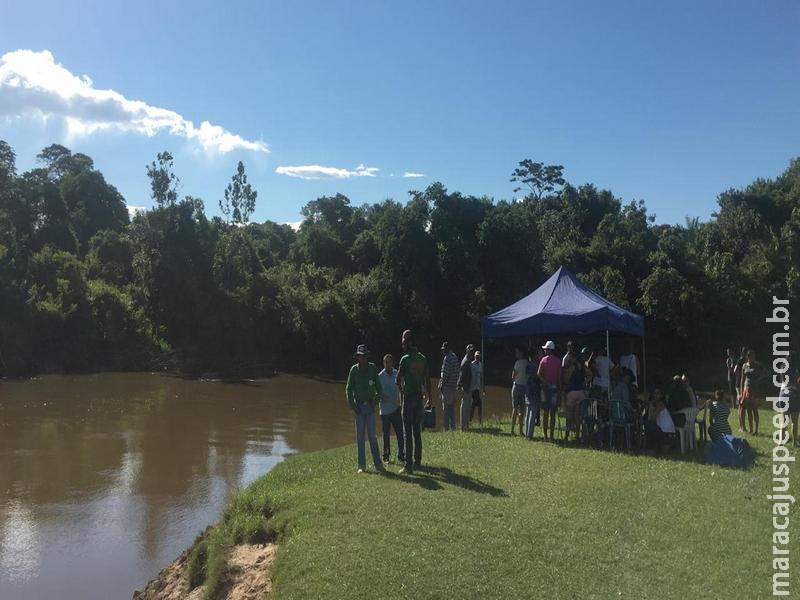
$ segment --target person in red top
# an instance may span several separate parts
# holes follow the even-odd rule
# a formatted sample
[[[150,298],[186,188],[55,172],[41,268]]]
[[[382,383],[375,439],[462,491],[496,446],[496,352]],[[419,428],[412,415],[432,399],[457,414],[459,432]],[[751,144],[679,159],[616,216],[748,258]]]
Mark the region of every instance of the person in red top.
[[[547,341],[542,348],[545,352],[545,356],[540,361],[537,374],[541,381],[541,392],[542,396],[541,403],[543,433],[546,441],[548,438],[548,421],[549,423],[549,439],[553,442],[556,417],[556,411],[558,406],[562,383],[562,362],[555,354],[556,347],[554,341]]]

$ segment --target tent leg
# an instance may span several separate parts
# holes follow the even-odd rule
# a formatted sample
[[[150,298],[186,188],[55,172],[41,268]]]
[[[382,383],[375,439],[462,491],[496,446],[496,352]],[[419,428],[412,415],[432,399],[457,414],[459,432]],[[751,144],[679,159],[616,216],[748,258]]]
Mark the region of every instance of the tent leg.
[[[481,393],[485,394],[486,365],[484,345],[484,339],[485,338],[481,337],[481,364],[482,368],[481,385]]]
[[[646,348],[645,335],[643,331],[642,342],[643,351],[642,370],[642,392],[646,394],[647,392],[646,368],[647,364],[646,361]]]
[[[607,399],[610,403],[611,393],[610,365],[611,360],[610,347],[610,338],[609,331],[607,328],[606,333],[606,354],[607,360],[606,362],[607,366],[606,381],[608,382],[607,395]]]

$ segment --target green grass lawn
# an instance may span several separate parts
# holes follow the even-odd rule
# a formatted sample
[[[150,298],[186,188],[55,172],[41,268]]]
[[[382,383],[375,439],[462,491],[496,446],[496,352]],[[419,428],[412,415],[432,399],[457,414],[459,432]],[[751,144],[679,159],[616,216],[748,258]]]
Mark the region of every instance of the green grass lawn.
[[[508,425],[490,432],[424,434],[424,469],[409,477],[395,475],[400,466],[392,465],[389,475],[357,474],[354,446],[291,457],[234,498],[221,525],[208,539],[208,569],[212,579],[223,567],[224,550],[230,543],[278,535],[279,553],[272,570],[277,598],[645,598],[765,598],[771,595],[771,505],[765,496],[771,491],[769,414],[764,410],[760,437],[747,437],[758,454],[755,466],[748,471],[730,470],[685,460],[678,453],[668,459],[528,441],[506,435]]]

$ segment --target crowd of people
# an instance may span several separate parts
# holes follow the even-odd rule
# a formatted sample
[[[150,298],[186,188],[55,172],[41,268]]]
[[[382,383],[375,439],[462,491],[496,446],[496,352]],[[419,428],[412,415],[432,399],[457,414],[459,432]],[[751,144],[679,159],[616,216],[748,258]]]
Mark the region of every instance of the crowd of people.
[[[758,398],[757,387],[776,383],[772,378],[772,369],[766,368],[758,362],[754,351],[745,347],[740,348],[737,357],[733,348],[728,347],[725,352],[725,368],[727,383],[727,390],[734,407],[738,409],[739,432],[757,435],[759,425]],[[790,438],[794,446],[800,445],[797,435],[798,431],[798,419],[800,415],[800,370],[788,354],[782,363],[786,368],[781,374],[779,397],[785,405],[786,418],[791,425]]]
[[[516,347],[511,376],[511,433],[532,440],[539,425],[545,442],[553,442],[557,428],[563,440],[601,445],[608,427],[627,427],[634,445],[661,453],[675,448],[677,429],[698,426],[706,429],[713,444],[732,434],[729,420],[731,408],[738,408],[740,432],[744,432],[746,417],[752,434],[758,433],[758,415],[755,384],[762,370],[752,350],[742,349],[738,361],[729,348],[725,355],[728,389],[718,389],[706,403],[701,403],[687,375],[675,375],[666,386],[656,382],[647,393],[639,389],[643,369],[631,343],[626,345],[624,353],[612,360],[603,347],[581,348],[570,340],[562,357],[558,354],[556,345],[551,339],[541,346]],[[433,410],[432,386],[428,359],[417,350],[411,330],[402,333],[401,343],[404,353],[396,366],[392,354],[383,356],[381,372],[370,360],[370,350],[363,344],[357,347],[346,385],[347,402],[355,416],[359,473],[366,470],[365,443],[368,439],[375,468],[380,472],[391,459],[392,429],[396,440],[397,462],[403,465],[401,473],[411,473],[421,465],[423,412]],[[483,426],[484,376],[481,352],[468,343],[461,360],[448,342],[441,344],[442,359],[437,393],[441,402],[443,431],[468,430],[477,412],[478,422]],[[791,368],[781,392],[786,402],[792,442],[797,445],[800,375]],[[375,418],[376,404],[382,421],[383,449],[378,446]]]

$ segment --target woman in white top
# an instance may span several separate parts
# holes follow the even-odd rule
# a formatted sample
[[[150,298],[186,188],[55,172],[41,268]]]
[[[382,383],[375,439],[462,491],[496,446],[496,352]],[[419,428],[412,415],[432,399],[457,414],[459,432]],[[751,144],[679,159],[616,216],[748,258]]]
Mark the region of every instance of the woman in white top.
[[[648,413],[648,418],[645,424],[645,431],[647,440],[649,447],[659,453],[672,446],[676,429],[674,423],[664,401],[663,393],[659,387],[654,388],[649,402]]]
[[[527,372],[528,360],[525,356],[526,352],[520,347],[515,348],[516,358],[512,373],[512,406],[511,435],[515,434],[515,425],[518,417],[519,421],[519,435],[523,436],[523,425],[524,419],[525,401],[527,393]]]

